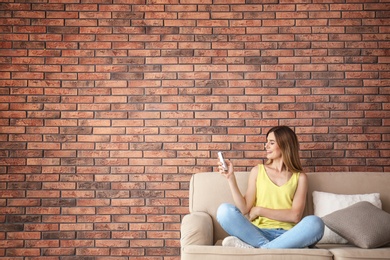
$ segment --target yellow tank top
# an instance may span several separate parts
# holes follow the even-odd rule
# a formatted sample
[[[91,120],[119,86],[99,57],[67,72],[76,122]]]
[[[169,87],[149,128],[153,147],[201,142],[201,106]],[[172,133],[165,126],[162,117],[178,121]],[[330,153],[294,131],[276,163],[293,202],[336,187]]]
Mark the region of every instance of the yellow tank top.
[[[291,177],[284,185],[280,186],[274,184],[267,174],[265,168],[263,164],[259,165],[259,170],[256,183],[256,198],[255,205],[267,208],[276,209],[291,209],[295,192],[298,185],[298,181],[300,173],[293,173]],[[251,222],[260,228],[273,229],[281,228],[287,230],[291,229],[295,224],[290,222],[283,222],[271,219],[264,217],[259,217]]]

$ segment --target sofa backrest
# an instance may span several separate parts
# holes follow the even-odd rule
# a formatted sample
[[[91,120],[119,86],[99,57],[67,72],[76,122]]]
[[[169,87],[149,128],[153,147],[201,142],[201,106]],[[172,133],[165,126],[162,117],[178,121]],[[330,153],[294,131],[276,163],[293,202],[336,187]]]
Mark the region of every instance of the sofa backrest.
[[[382,203],[382,209],[390,213],[390,173],[376,172],[317,172],[313,173],[307,173],[309,181],[309,187],[305,215],[314,213],[313,206],[312,191],[320,191],[339,194],[356,194],[379,193]],[[214,242],[224,238],[227,234],[220,226],[216,220],[216,213],[220,204],[225,202],[234,203],[230,191],[227,180],[217,172],[206,172],[194,174],[191,179],[189,191],[189,208],[190,212],[198,212],[196,211],[206,212],[211,215],[214,226]],[[242,193],[245,193],[248,181],[249,172],[236,172],[237,183]]]

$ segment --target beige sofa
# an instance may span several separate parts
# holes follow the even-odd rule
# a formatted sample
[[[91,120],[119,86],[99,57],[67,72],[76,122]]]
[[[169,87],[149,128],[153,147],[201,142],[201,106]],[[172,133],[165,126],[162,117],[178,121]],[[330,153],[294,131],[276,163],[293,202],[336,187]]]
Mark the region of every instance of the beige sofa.
[[[317,244],[317,248],[311,249],[246,249],[221,246],[221,242],[227,235],[216,220],[216,212],[219,205],[225,202],[233,202],[226,179],[215,172],[193,174],[190,184],[189,195],[189,214],[184,216],[181,226],[181,260],[234,259],[266,259],[301,260],[307,259],[314,260],[324,260],[371,259],[390,259],[390,245],[373,249],[364,249],[348,244]],[[390,213],[390,173],[358,172],[319,172],[317,173],[308,173],[309,183],[309,188],[305,215],[314,214],[312,191],[318,191],[339,194],[358,194],[379,193],[383,211]],[[236,177],[241,191],[245,191],[249,172],[237,172]]]

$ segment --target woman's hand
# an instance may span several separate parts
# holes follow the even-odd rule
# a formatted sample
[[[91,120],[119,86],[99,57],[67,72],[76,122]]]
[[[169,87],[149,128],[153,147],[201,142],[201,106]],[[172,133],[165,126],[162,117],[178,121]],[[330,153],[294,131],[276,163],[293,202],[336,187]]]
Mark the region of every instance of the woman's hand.
[[[252,221],[259,217],[260,216],[260,212],[261,208],[259,207],[252,207],[248,215],[248,219],[251,221]]]
[[[229,170],[225,171],[223,166],[221,162],[219,161],[218,160],[218,165],[219,173],[227,179],[229,180],[232,176],[234,177],[233,165],[230,161],[230,160],[225,159],[225,162]]]

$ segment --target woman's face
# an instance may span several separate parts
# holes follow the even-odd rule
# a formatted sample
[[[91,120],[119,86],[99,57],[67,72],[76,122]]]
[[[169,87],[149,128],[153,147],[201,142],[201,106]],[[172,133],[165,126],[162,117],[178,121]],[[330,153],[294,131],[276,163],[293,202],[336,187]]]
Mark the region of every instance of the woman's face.
[[[267,139],[266,148],[267,155],[267,159],[277,159],[282,157],[282,154],[280,148],[277,143],[273,132],[272,132],[268,135]]]

